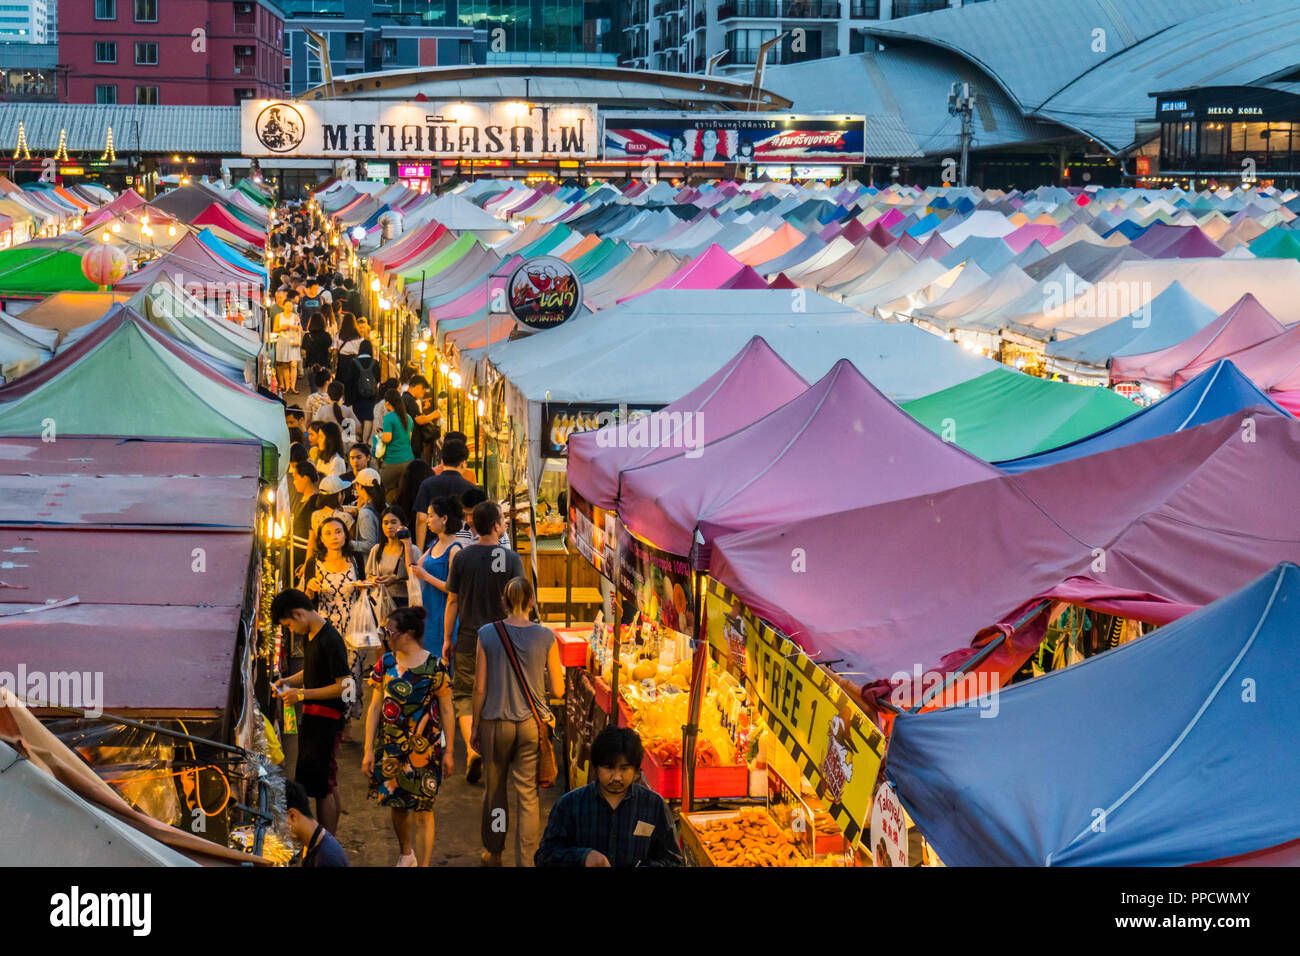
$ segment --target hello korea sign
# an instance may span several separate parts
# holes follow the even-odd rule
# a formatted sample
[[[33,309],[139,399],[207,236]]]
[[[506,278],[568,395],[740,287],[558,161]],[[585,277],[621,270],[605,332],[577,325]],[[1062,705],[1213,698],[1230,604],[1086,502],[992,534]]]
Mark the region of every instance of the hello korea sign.
[[[436,159],[595,159],[598,154],[596,108],[593,104],[464,103],[406,102],[350,100],[304,102],[289,100],[245,100],[241,105],[241,150],[244,156],[263,158],[321,157]]]

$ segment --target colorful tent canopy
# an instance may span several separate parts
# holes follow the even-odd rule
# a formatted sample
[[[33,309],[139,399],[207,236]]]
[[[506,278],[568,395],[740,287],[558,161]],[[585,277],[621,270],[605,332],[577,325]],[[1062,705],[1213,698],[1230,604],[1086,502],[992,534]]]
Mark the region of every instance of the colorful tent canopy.
[[[1108,389],[1050,381],[1000,366],[987,374],[904,404],[903,409],[934,432],[987,461],[1000,461],[1049,450],[1085,437],[1117,423],[1138,410],[1133,402]]]
[[[0,296],[41,297],[63,291],[91,291],[99,288],[82,274],[80,254],[60,249],[29,245],[0,251]]]
[[[1007,472],[1020,472],[1121,447],[1202,424],[1255,407],[1268,407],[1282,414],[1284,410],[1240,372],[1230,360],[1221,360],[1159,401],[1092,435],[1040,453],[996,463]]]
[[[777,355],[762,337],[754,336],[733,359],[691,392],[660,410],[669,422],[678,421],[682,415],[699,416],[712,435],[726,436],[777,409],[807,389],[807,382]],[[642,448],[628,441],[629,424],[615,424],[599,430],[569,436],[567,477],[571,488],[592,504],[605,509],[615,509],[619,497],[621,473],[630,468],[662,460],[675,454],[670,441]]]
[[[1300,839],[1300,762],[1295,759],[1294,728],[1300,725],[1300,655],[1295,654],[1295,635],[1300,629],[1300,568],[1285,562],[1224,598],[1145,637],[1072,667],[1000,691],[995,720],[978,708],[958,707],[895,719],[886,770],[909,814],[947,865],[1068,866],[1183,866],[1277,850]],[[1293,863],[1300,859],[1300,846],[1292,845],[1284,856]],[[1206,814],[1206,795],[1211,795],[1215,812]]]

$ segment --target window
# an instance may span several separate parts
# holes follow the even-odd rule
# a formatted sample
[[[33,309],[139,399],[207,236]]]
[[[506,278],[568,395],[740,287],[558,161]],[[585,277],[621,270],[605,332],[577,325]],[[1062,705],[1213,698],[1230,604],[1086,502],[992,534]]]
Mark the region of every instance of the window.
[[[234,91],[234,99],[235,105],[239,105],[243,100],[256,98],[256,90],[249,88],[236,88]]]
[[[95,103],[102,104],[114,105],[118,103],[117,95],[117,85],[96,85],[95,90]]]
[[[97,20],[116,20],[117,16],[116,0],[95,0],[94,7],[94,18]]]
[[[136,105],[158,105],[159,101],[159,88],[156,86],[136,86]]]
[[[157,22],[158,18],[158,13],[157,0],[134,0],[134,20],[137,22]]]
[[[158,44],[155,42],[146,42],[138,41],[134,43],[135,57],[135,63],[138,65],[158,65]]]
[[[397,39],[383,39],[381,43],[381,59],[386,62],[397,57]]]
[[[98,63],[113,63],[117,62],[117,46],[116,42],[95,42],[95,61]]]

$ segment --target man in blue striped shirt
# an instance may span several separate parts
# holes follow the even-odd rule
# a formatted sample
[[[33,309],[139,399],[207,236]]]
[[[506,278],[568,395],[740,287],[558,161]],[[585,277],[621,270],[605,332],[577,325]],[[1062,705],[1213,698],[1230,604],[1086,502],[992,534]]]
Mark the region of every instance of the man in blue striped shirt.
[[[642,866],[680,866],[684,864],[671,815],[663,797],[636,781],[644,753],[639,736],[630,728],[606,727],[592,744],[591,762],[596,780],[563,796],[551,811],[545,832],[534,860],[537,867],[552,866],[623,867]]]

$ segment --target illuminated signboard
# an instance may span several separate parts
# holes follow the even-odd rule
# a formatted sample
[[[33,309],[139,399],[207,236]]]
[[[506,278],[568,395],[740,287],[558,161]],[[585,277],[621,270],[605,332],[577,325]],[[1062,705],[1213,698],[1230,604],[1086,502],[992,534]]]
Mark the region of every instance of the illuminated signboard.
[[[795,163],[830,162],[848,165],[865,163],[865,116],[774,114],[760,116],[750,113],[648,113],[605,116],[603,123],[603,159],[646,160],[668,163]]]
[[[426,164],[415,165],[403,164],[399,164],[397,168],[398,172],[398,178],[430,178],[432,167]]]

